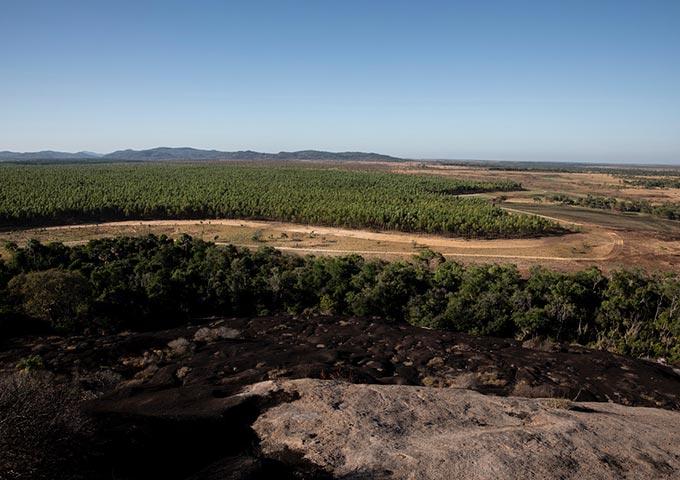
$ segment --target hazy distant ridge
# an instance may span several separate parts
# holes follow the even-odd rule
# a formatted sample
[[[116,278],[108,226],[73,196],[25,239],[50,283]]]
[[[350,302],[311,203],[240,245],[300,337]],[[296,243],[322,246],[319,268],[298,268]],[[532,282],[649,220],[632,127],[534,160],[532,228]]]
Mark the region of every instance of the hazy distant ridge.
[[[0,160],[35,160],[66,159],[78,159],[99,158],[103,155],[92,152],[86,152],[84,151],[75,153],[46,150],[47,151],[31,152],[22,152],[0,151]]]
[[[229,160],[348,160],[371,161],[400,161],[400,158],[375,153],[357,152],[333,152],[308,150],[293,152],[265,153],[250,151],[239,151],[229,152],[214,150],[203,150],[187,147],[181,148],[160,147],[146,150],[121,150],[103,155],[90,152],[80,152],[76,153],[49,151],[18,153],[6,151],[0,152],[0,161],[41,160],[96,159],[139,161]]]
[[[152,149],[139,151],[131,150],[123,150],[104,155],[103,158],[123,160],[146,160],[150,161],[159,160],[280,160],[299,159],[322,160],[353,160],[376,161],[396,161],[401,159],[386,155],[362,152],[332,152],[308,150],[293,152],[265,153],[248,150],[229,152],[214,150],[203,150],[191,148],[174,148],[160,147]]]

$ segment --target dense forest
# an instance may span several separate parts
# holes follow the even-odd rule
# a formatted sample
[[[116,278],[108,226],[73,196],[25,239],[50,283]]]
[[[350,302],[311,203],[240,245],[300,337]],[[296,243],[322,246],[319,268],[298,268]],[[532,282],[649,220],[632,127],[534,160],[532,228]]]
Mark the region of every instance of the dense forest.
[[[236,218],[283,221],[347,227],[426,232],[468,237],[499,238],[535,236],[562,232],[557,224],[536,216],[512,215],[480,199],[457,196],[477,192],[518,190],[522,185],[509,181],[482,182],[392,173],[285,167],[247,167],[222,163],[206,164],[36,165],[0,165],[0,225],[19,226],[53,223],[71,223],[129,219]]]
[[[151,235],[146,237],[91,240],[87,245],[70,247],[56,243],[45,245],[33,240],[24,247],[6,245],[12,254],[8,262],[0,262],[0,330],[4,336],[48,329],[69,333],[169,328],[206,316],[245,316],[279,314],[376,316],[385,320],[476,334],[526,339],[536,337],[572,342],[641,357],[665,358],[669,362],[680,362],[680,277],[676,274],[649,274],[639,271],[616,271],[606,277],[596,267],[569,275],[535,267],[525,279],[513,265],[463,266],[431,251],[422,252],[411,261],[392,262],[365,259],[359,256],[323,257],[287,255],[268,247],[255,251],[230,246],[225,248],[184,235],[176,240]]]
[[[558,203],[581,206],[589,208],[608,210],[613,210],[621,212],[631,212],[644,213],[672,220],[680,220],[680,205],[675,203],[667,202],[658,205],[654,205],[645,200],[618,200],[612,197],[607,197],[587,195],[586,197],[574,197],[562,194],[546,196],[547,201]],[[541,196],[536,198],[540,200]]]

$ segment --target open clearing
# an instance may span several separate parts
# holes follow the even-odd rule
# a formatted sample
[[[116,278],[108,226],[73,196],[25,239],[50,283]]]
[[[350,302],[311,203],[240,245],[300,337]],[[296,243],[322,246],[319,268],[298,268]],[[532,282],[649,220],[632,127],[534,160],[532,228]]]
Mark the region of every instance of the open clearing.
[[[680,261],[680,240],[671,238],[649,229],[647,235],[639,231],[645,220],[652,221],[651,225],[664,225],[663,221],[649,217],[636,218],[635,230],[595,224],[601,212],[560,206],[512,205],[514,209],[540,214],[561,220],[566,226],[580,231],[560,237],[547,237],[531,239],[471,240],[438,236],[397,232],[382,232],[302,225],[289,223],[237,220],[178,220],[130,221],[96,224],[52,227],[0,232],[0,242],[12,241],[22,244],[33,238],[44,242],[57,241],[72,245],[92,239],[123,235],[139,236],[151,233],[176,237],[184,233],[220,244],[232,244],[254,248],[265,246],[302,254],[342,255],[351,253],[394,260],[408,258],[426,249],[431,249],[464,263],[486,263],[490,262],[515,263],[524,270],[535,263],[565,271],[579,270],[589,265],[595,265],[605,270],[633,265],[648,269],[673,270]],[[610,214],[602,214],[602,218],[609,219]],[[672,227],[664,226],[666,230],[672,231]],[[675,226],[676,222],[665,222]]]
[[[392,166],[396,171],[413,174],[427,174],[457,178],[466,180],[485,181],[492,179],[500,179],[521,183],[526,191],[510,192],[502,194],[507,196],[509,201],[528,203],[532,202],[534,196],[562,194],[570,196],[584,197],[589,194],[593,196],[613,197],[619,200],[646,200],[653,204],[658,204],[666,202],[680,203],[680,189],[676,188],[652,189],[647,189],[625,184],[623,178],[606,173],[554,172],[538,171],[506,171],[477,167],[438,165],[417,165],[410,165]],[[494,194],[484,194],[490,197]]]

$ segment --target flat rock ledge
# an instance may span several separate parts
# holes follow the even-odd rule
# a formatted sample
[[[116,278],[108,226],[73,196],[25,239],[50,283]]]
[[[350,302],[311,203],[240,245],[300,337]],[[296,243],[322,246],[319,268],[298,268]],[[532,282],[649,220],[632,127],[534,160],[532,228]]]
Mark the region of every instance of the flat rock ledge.
[[[562,399],[535,399],[487,396],[470,390],[390,385],[359,385],[330,380],[301,379],[282,381],[266,381],[247,387],[236,397],[261,397],[284,396],[292,400],[277,404],[260,414],[253,424],[263,454],[271,458],[299,455],[328,472],[335,478],[356,479],[652,479],[680,478],[680,412],[607,403],[572,402]]]

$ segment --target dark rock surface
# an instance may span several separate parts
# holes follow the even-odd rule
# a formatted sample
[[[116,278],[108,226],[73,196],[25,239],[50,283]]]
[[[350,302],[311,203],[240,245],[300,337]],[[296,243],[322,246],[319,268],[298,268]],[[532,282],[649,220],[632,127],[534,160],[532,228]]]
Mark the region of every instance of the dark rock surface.
[[[119,373],[129,382],[118,395],[141,391],[206,390],[211,396],[226,397],[247,385],[266,380],[304,378],[337,379],[354,383],[397,384],[468,388],[485,394],[567,398],[578,401],[610,401],[626,405],[678,409],[680,405],[680,376],[674,369],[660,364],[581,347],[509,340],[438,331],[368,319],[324,317],[305,318],[266,317],[262,318],[219,320],[206,325],[145,333],[129,333],[100,337],[50,337],[18,339],[5,345],[0,357],[0,366],[10,370],[18,360],[32,354],[40,354],[48,370],[66,375],[79,371],[106,369]]]
[[[352,383],[464,388],[491,395],[560,398],[578,402],[614,402],[624,405],[679,410],[680,377],[671,367],[580,347],[490,338],[430,330],[368,319],[324,317],[304,318],[268,317],[245,319],[224,319],[198,326],[146,333],[129,333],[107,336],[22,338],[5,344],[0,352],[0,368],[9,373],[20,359],[39,354],[46,369],[62,380],[76,379],[92,390],[92,379],[107,375],[121,379],[114,390],[85,404],[85,410],[94,423],[90,446],[88,471],[100,472],[102,478],[135,479],[139,478],[198,479],[247,478],[334,478],[329,472],[304,460],[298,451],[264,455],[252,425],[267,409],[295,400],[289,395],[248,396],[237,395],[247,386],[267,380],[281,381],[304,378],[335,380]]]

